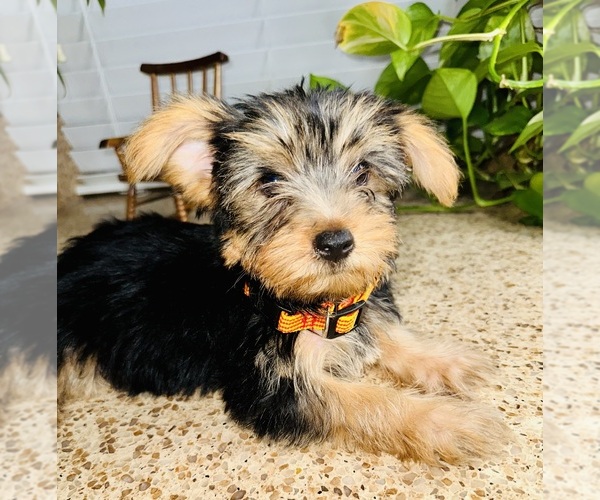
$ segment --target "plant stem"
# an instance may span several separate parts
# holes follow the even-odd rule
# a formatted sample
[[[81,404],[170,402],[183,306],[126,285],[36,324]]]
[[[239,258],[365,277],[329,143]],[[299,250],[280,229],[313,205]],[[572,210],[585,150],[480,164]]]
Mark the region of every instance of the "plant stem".
[[[514,17],[529,0],[521,0],[511,9],[497,29],[502,31],[495,37],[491,55],[490,55],[488,67],[489,74],[492,80],[499,84],[500,88],[521,89],[525,89],[541,87],[543,86],[543,79],[524,82],[515,80],[508,79],[503,75],[498,75],[495,68],[497,59],[500,49],[500,43],[510,23]]]
[[[442,21],[449,23],[453,23],[463,21],[463,19],[447,16],[440,14],[436,14],[437,18],[438,18]]]
[[[521,43],[525,44],[527,40],[526,33],[525,18],[527,14],[521,13],[519,21]],[[528,80],[528,70],[527,57],[526,55],[521,58],[521,74],[519,78],[522,82]]]
[[[586,0],[570,0],[557,14],[546,23],[543,29],[543,45],[545,49],[550,38],[555,32],[555,28],[566,15],[577,5],[581,3]]]
[[[471,158],[470,149],[468,143],[469,136],[468,132],[467,117],[462,117],[463,139],[463,146],[469,179],[472,192],[475,203],[480,207],[487,207],[502,204],[512,200],[512,195],[507,197],[495,200],[486,200],[480,197],[477,186],[475,173]]]
[[[573,74],[571,80],[576,81],[581,81],[582,77],[582,72],[581,57],[578,55],[574,57]],[[578,19],[574,16],[572,16],[571,21],[571,27],[573,34],[573,43],[576,44],[579,42],[578,38],[578,29],[577,25]]]
[[[516,79],[520,78],[518,69],[515,61],[511,61],[510,63],[511,69],[515,79]]]
[[[554,0],[550,2],[549,2],[547,6],[548,9],[555,8],[563,4],[568,3],[570,4],[574,0]]]
[[[529,81],[525,82],[508,79],[503,74],[498,82],[500,88],[508,88],[512,90],[517,89],[521,90],[528,89],[539,88],[543,87],[543,79]]]
[[[410,50],[419,50],[430,45],[434,45],[438,43],[442,43],[448,41],[492,41],[495,37],[504,35],[506,31],[500,28],[497,28],[491,32],[485,33],[461,34],[443,36],[426,40],[413,46]]]
[[[587,89],[600,87],[600,79],[588,80],[576,81],[557,79],[554,78],[554,75],[550,74],[546,80],[546,88],[567,89]]]

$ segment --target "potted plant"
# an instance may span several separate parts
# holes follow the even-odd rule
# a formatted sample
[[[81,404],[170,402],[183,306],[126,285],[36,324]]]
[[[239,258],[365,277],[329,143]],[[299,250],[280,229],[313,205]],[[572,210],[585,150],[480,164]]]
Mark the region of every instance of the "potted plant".
[[[393,4],[381,2],[367,2],[350,9],[339,22],[336,33],[337,46],[346,53],[368,56],[389,56],[390,62],[380,75],[374,90],[377,94],[419,107],[432,118],[440,121],[451,145],[464,169],[473,200],[471,204],[459,205],[458,210],[473,205],[484,207],[513,202],[528,214],[522,221],[531,224],[542,224],[542,108],[543,104],[542,47],[530,12],[541,3],[533,0],[469,0],[455,18],[436,14],[422,2],[414,3],[404,10]],[[329,79],[312,75],[311,85],[342,85]],[[440,206],[431,204],[426,210],[445,210]]]

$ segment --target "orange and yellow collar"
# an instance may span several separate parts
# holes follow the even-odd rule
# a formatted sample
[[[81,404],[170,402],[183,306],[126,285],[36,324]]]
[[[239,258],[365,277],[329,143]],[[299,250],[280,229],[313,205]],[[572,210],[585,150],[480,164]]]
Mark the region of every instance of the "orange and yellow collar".
[[[322,314],[308,311],[292,311],[275,302],[272,304],[273,316],[275,323],[275,328],[282,333],[294,333],[304,330],[309,330],[329,339],[335,338],[350,332],[359,325],[363,307],[367,301],[374,287],[370,286],[366,291],[338,302],[327,301],[321,304]],[[253,294],[250,284],[246,282],[243,289],[245,295],[249,297]]]

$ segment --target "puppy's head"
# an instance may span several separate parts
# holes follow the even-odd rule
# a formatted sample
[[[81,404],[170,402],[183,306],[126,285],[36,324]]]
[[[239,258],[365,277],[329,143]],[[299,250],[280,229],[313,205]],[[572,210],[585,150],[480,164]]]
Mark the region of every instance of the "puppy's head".
[[[221,252],[227,266],[239,265],[280,298],[308,301],[337,300],[362,292],[392,269],[397,250],[397,238],[393,200],[411,178],[446,205],[451,205],[457,194],[459,171],[447,146],[425,119],[401,106],[365,93],[357,94],[341,91],[306,91],[296,88],[289,91],[252,97],[234,106],[206,97],[179,98],[150,117],[130,139],[125,152],[130,180],[134,182],[160,175],[178,188],[189,201],[201,208],[210,208],[222,243]]]

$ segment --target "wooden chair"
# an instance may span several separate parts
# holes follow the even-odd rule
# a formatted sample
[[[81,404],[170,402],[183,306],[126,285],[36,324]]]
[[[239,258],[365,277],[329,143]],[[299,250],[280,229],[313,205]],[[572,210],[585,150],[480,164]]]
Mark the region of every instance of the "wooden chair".
[[[145,63],[140,66],[140,71],[150,76],[152,111],[158,109],[163,98],[174,93],[181,93],[179,87],[185,87],[188,94],[196,93],[211,94],[220,99],[222,83],[222,64],[228,61],[228,55],[219,52],[204,57],[187,61],[159,64],[151,64]],[[150,192],[143,197],[139,197],[137,184],[130,183],[127,192],[126,215],[127,220],[133,219],[136,215],[138,206],[168,196],[172,196],[175,203],[177,218],[183,221],[187,221],[187,210],[181,195],[170,186],[159,179],[151,179],[149,184],[143,183]],[[123,171],[119,176],[119,180],[127,182],[127,169],[122,152],[122,147],[128,137],[114,137],[101,140],[99,148],[111,148],[115,150]],[[160,86],[166,80],[168,86]],[[162,88],[167,88],[167,92],[161,92]],[[181,85],[183,78],[185,85]]]

